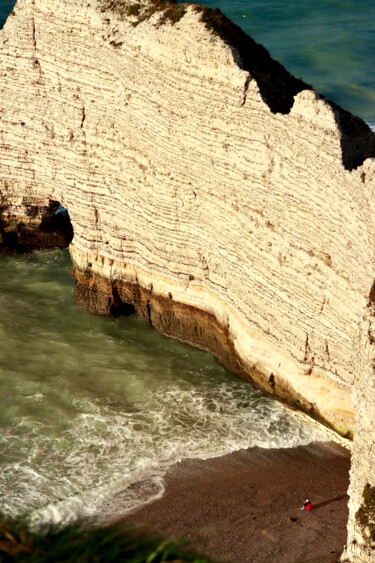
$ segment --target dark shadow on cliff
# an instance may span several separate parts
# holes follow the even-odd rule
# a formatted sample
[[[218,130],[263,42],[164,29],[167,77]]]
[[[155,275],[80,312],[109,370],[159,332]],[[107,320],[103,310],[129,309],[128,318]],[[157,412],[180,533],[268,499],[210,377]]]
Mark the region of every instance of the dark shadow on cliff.
[[[284,66],[272,58],[266,48],[257,43],[240,28],[232,22],[217,9],[213,9],[198,5],[194,9],[201,14],[201,20],[207,28],[216,34],[226,43],[237,50],[242,60],[242,68],[247,71],[256,81],[263,99],[273,113],[288,114],[293,106],[295,96],[304,89],[312,89],[312,86],[293,76],[286,70]],[[375,157],[375,135],[363,120],[354,116],[350,112],[343,109],[335,103],[327,100],[332,109],[341,134],[341,145],[343,166],[350,171],[358,167],[368,158]]]
[[[342,161],[345,168],[350,171],[361,165],[366,159],[375,157],[375,135],[367,124],[361,119],[351,114],[349,111],[345,110],[332,101],[327,101],[332,109],[341,134]],[[363,183],[366,177],[362,177]]]
[[[237,50],[242,60],[242,68],[250,73],[257,82],[260,92],[265,102],[273,113],[280,113],[285,114],[289,113],[294,103],[294,96],[301,91],[313,88],[303,81],[292,76],[283,65],[273,59],[265,47],[257,43],[238,26],[222,14],[220,10],[198,5],[194,8],[201,16],[201,20],[207,28],[216,34],[227,44]]]
[[[193,3],[179,2],[175,0],[150,0],[144,6],[139,3],[129,4],[123,0],[101,0],[101,11],[115,11],[121,18],[130,17],[135,18],[131,25],[136,26],[148,19],[156,13],[161,13],[157,27],[168,22],[173,25],[179,22],[184,16],[189,5],[199,14],[201,20],[209,31],[217,35],[230,47],[235,50],[234,57],[238,52],[240,59],[237,63],[256,80],[261,96],[270,109],[272,113],[288,114],[293,106],[295,96],[304,89],[313,90],[312,86],[290,74],[282,64],[272,58],[267,49],[255,41],[221,12],[220,10]],[[375,137],[371,130],[360,118],[356,117],[333,102],[327,101],[332,109],[341,134],[341,145],[343,166],[350,171],[358,167],[369,157],[375,157]],[[244,94],[243,103],[245,102],[249,81],[244,85]],[[112,42],[115,48],[118,43]]]
[[[109,317],[128,316],[136,313],[135,305],[122,299],[121,288],[117,287],[116,282],[114,282],[108,286],[105,282],[104,278],[98,277],[91,269],[91,263],[84,271],[80,270],[73,263],[73,270],[72,274],[75,281],[75,299],[78,306],[87,311],[95,314]]]
[[[25,213],[24,217],[15,216],[9,213],[6,203],[0,204],[0,253],[5,254],[11,254],[24,253],[51,248],[64,248],[68,247],[73,237],[73,228],[69,216],[68,211],[60,206],[59,202],[55,201],[50,201],[49,207],[42,210],[42,216],[40,219],[41,209],[36,206],[29,206],[25,207]]]
[[[242,60],[242,68],[250,73],[252,77],[256,79],[263,99],[273,113],[289,113],[294,101],[294,96],[303,89],[312,89],[308,84],[294,77],[278,62],[272,58],[266,48],[257,43],[240,28],[236,25],[219,10],[188,2],[178,2],[178,0],[148,0],[148,3],[143,5],[139,3],[129,4],[123,0],[101,0],[101,11],[115,11],[120,18],[133,17],[132,25],[136,26],[148,19],[156,13],[160,14],[159,22],[155,25],[158,27],[168,22],[173,25],[177,23],[185,15],[187,7],[191,4],[196,12],[201,14],[201,21],[205,24],[206,28],[216,34],[226,43],[237,50]],[[117,43],[113,43],[115,48]]]

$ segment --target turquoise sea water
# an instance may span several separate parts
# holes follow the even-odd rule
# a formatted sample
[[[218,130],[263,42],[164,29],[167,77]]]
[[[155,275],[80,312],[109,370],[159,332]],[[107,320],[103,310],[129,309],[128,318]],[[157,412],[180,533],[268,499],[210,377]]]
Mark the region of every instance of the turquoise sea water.
[[[51,522],[66,523],[80,517],[101,514],[103,518],[117,515],[163,492],[163,472],[170,463],[185,457],[208,457],[251,446],[282,447],[307,443],[313,439],[326,440],[325,434],[300,420],[238,378],[230,374],[209,355],[162,337],[136,317],[113,319],[100,318],[80,310],[75,304],[69,252],[54,250],[21,257],[0,257],[0,510],[10,516],[28,515],[35,527]],[[375,8],[371,2],[306,0],[302,3],[285,0],[222,0],[206,3],[218,7],[262,43],[292,72],[332,99],[370,122],[375,122],[373,64],[375,60],[374,37]],[[13,7],[14,2],[1,0],[0,23]],[[136,490],[126,486],[138,483]]]
[[[8,15],[12,10],[15,4],[15,0],[1,0],[0,7],[0,26],[1,28],[4,24]]]
[[[203,4],[218,8],[256,40],[267,48],[273,57],[278,60],[293,74],[311,84],[318,91],[370,123],[375,123],[375,75],[373,71],[375,64],[375,2],[371,0],[223,0],[208,0]]]

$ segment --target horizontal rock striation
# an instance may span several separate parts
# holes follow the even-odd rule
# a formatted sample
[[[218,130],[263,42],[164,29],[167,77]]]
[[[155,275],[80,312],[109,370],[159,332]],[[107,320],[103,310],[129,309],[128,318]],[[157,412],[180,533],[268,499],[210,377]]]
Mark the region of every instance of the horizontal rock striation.
[[[262,48],[215,10],[159,0],[135,2],[98,0],[19,0],[0,35],[0,146],[1,242],[5,250],[37,247],[57,244],[58,232],[67,234],[66,224],[59,232],[54,213],[58,202],[68,209],[75,236],[70,246],[78,305],[100,314],[123,315],[135,311],[161,332],[212,352],[226,365],[270,394],[299,407],[346,434],[354,429],[354,407],[357,415],[353,458],[348,555],[351,561],[371,561],[372,540],[356,515],[366,483],[375,484],[371,469],[375,461],[374,430],[370,415],[374,404],[372,285],[375,277],[374,239],[375,139],[367,126],[293,77]]]

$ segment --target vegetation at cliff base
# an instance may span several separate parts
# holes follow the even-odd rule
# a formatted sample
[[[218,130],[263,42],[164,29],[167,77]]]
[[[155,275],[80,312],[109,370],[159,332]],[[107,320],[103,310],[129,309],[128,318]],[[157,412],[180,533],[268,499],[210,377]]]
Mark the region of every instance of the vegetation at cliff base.
[[[190,552],[186,548],[186,543],[164,538],[160,535],[140,528],[129,529],[117,524],[106,528],[83,530],[74,527],[70,527],[44,535],[39,535],[29,532],[25,527],[15,523],[2,521],[0,525],[0,563],[113,563],[117,562],[136,563],[160,563],[170,561],[185,563],[211,563],[208,559]]]
[[[365,486],[362,494],[364,501],[356,513],[356,519],[358,523],[363,527],[363,534],[364,538],[370,541],[375,541],[375,487],[371,487],[368,482]]]

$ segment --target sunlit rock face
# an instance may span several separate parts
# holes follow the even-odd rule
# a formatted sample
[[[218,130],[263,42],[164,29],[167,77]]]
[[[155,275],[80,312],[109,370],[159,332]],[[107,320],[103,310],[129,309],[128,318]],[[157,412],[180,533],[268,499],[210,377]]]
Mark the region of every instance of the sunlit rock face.
[[[68,209],[75,236],[70,246],[78,305],[99,314],[114,315],[135,311],[163,333],[212,352],[231,370],[254,382],[261,389],[320,418],[344,433],[354,428],[354,407],[357,413],[352,476],[348,555],[354,561],[370,561],[371,543],[355,514],[362,501],[362,487],[375,481],[371,471],[375,461],[373,412],[374,394],[371,288],[375,277],[374,238],[375,141],[367,126],[289,75],[268,53],[217,13],[195,7],[152,2],[131,3],[96,0],[20,0],[0,35],[0,143],[1,241],[4,252],[14,244],[22,247],[23,226],[49,224],[53,233],[57,201]],[[29,232],[27,250],[40,247]],[[43,245],[58,245],[55,238]]]

